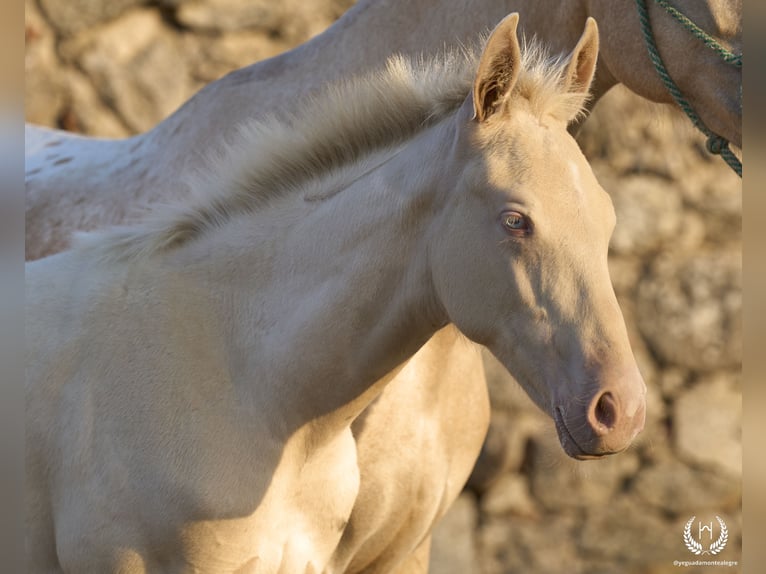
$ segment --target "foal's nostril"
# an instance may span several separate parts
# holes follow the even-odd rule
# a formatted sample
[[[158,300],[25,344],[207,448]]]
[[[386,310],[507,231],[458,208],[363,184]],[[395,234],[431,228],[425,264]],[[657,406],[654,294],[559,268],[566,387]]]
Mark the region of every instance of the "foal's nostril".
[[[594,413],[593,412],[597,430],[607,431],[613,428],[617,420],[617,406],[613,395],[609,392],[604,392],[599,398],[595,406]]]

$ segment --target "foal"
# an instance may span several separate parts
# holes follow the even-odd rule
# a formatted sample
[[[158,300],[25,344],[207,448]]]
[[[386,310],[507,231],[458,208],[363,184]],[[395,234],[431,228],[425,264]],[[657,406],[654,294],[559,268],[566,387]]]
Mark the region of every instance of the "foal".
[[[384,74],[336,88],[296,113],[290,124],[275,121],[249,125],[209,177],[194,182],[200,199],[132,228],[113,230],[84,239],[76,249],[28,265],[27,508],[31,571],[105,572],[345,572],[368,537],[386,530],[385,523],[366,533],[354,518],[360,470],[351,425],[432,334],[452,323],[471,340],[486,345],[515,376],[533,400],[554,418],[564,450],[580,459],[622,451],[644,425],[644,389],[608,275],[606,256],[615,212],[565,126],[581,109],[596,65],[597,31],[591,20],[567,63],[545,59],[536,48],[522,56],[516,33],[518,14],[497,25],[478,61],[455,54],[419,67],[394,58]],[[398,559],[430,532],[427,525],[386,550]],[[439,499],[421,511],[431,518],[442,510]],[[419,417],[417,408],[400,416]]]

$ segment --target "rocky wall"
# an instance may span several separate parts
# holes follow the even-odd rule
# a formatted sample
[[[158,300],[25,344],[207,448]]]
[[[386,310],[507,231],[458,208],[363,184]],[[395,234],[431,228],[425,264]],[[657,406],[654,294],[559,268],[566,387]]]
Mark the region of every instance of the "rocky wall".
[[[613,198],[618,218],[610,253],[611,273],[637,358],[649,388],[648,424],[631,450],[607,459],[580,463],[566,458],[558,444],[552,422],[538,411],[502,368],[486,354],[494,419],[485,452],[468,487],[436,531],[431,570],[434,574],[649,574],[709,572],[709,567],[675,567],[674,560],[695,560],[683,541],[684,527],[693,516],[708,523],[718,515],[728,527],[728,543],[716,559],[739,560],[741,544],[741,223],[742,193],[740,181],[721,160],[705,153],[703,138],[675,110],[646,102],[622,89],[615,89],[599,104],[578,138],[601,183]],[[352,4],[350,0],[26,0],[26,120],[92,135],[120,137],[150,129],[204,85],[229,71],[281,52],[320,32]],[[728,573],[740,568],[718,568]]]

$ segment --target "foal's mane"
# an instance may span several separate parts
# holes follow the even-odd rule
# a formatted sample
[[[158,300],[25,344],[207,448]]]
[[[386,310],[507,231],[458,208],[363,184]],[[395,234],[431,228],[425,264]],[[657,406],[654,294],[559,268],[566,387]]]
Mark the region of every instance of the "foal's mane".
[[[166,251],[186,243],[236,216],[261,210],[274,199],[303,190],[310,183],[360,162],[376,151],[392,150],[423,130],[445,119],[457,110],[469,94],[480,54],[480,48],[462,48],[446,51],[437,57],[411,60],[401,56],[392,56],[382,70],[332,85],[318,95],[307,98],[299,109],[286,117],[271,116],[242,124],[234,138],[212,157],[207,170],[186,177],[192,194],[184,204],[162,206],[137,225],[81,234],[77,238],[78,247],[95,251],[94,255],[105,260],[131,260]],[[566,62],[562,57],[550,57],[540,44],[533,40],[523,42],[520,76],[505,106],[512,108],[515,99],[528,99],[532,113],[553,115],[565,121],[581,112],[584,94],[567,92],[561,85]]]

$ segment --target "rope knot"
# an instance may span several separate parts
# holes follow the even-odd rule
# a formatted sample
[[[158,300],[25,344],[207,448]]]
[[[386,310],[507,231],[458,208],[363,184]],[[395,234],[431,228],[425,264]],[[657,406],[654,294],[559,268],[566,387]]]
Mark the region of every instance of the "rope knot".
[[[649,17],[649,12],[646,0],[635,0],[643,35],[650,59],[663,83],[677,104],[686,114],[695,126],[703,133],[709,136],[706,143],[706,148],[711,154],[720,155],[733,170],[741,177],[742,170],[741,161],[730,149],[728,140],[711,132],[704,124],[668,73],[657,48]],[[731,52],[676,9],[670,5],[669,0],[654,0],[656,4],[662,7],[696,37],[703,41],[706,46],[712,49],[726,62],[741,68],[742,64],[742,55]],[[740,100],[741,98],[741,82],[740,84]]]
[[[717,155],[721,155],[724,150],[728,148],[728,140],[718,135],[714,134],[709,136],[706,142],[706,147],[708,151],[712,154]]]

